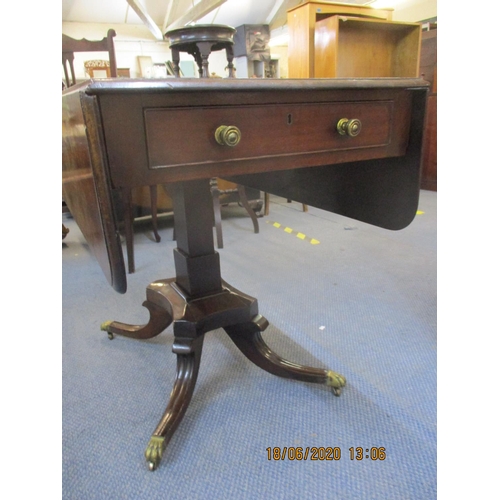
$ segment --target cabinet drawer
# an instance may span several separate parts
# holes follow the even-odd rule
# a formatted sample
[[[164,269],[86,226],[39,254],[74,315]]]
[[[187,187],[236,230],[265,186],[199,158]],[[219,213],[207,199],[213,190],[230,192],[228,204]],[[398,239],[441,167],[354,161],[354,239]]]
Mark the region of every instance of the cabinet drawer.
[[[154,169],[183,166],[227,162],[274,157],[291,156],[300,154],[370,148],[386,149],[386,156],[403,154],[406,142],[405,131],[395,131],[394,122],[394,100],[333,103],[295,104],[198,107],[144,109],[149,168]],[[235,147],[218,144],[215,134],[219,126],[233,126],[239,128],[241,138]],[[354,136],[340,134],[337,129],[338,121],[344,118],[360,120],[361,126],[360,132]],[[393,136],[399,134],[395,142]],[[379,152],[377,156],[385,156]]]

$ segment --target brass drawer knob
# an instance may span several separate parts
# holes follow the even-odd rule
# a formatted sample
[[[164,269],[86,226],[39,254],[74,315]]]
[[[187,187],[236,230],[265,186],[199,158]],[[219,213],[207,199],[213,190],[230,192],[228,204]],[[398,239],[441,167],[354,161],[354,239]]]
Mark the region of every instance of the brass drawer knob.
[[[351,137],[355,137],[360,133],[361,129],[361,121],[357,119],[353,119],[341,118],[337,124],[337,130],[339,134],[343,135],[347,135]]]
[[[240,141],[241,137],[241,132],[236,126],[232,126],[220,125],[215,132],[215,138],[218,143],[226,146],[233,147],[237,145]]]

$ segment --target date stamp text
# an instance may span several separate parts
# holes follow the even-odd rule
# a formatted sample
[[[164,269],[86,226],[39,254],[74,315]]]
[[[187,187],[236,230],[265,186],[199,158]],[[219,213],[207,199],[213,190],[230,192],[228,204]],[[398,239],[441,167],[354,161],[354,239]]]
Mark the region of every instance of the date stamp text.
[[[307,461],[305,460],[316,461],[338,461],[344,458],[354,461],[360,461],[364,460],[375,461],[382,461],[386,459],[386,449],[383,447],[372,447],[368,448],[360,447],[350,447],[347,453],[343,454],[340,447],[266,447],[267,457],[268,461],[288,460]]]

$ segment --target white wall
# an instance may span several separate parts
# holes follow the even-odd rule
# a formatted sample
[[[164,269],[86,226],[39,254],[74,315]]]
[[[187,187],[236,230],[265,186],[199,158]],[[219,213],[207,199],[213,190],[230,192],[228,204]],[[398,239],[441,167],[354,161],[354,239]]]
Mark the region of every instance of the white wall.
[[[402,3],[400,7],[396,6],[393,15],[393,21],[412,22],[418,22],[427,19],[437,17],[437,0],[412,0],[414,1]]]
[[[156,41],[153,36],[144,25],[118,25],[85,23],[63,22],[62,27],[62,33],[76,39],[85,38],[89,40],[99,40],[106,36],[108,29],[113,28],[117,34],[114,39],[117,67],[122,68],[130,68],[131,77],[141,76],[137,56],[144,55],[151,56],[154,62],[164,62],[172,58],[167,42]],[[76,53],[74,65],[77,79],[83,79],[88,78],[85,73],[83,64],[85,60],[94,59],[107,59],[107,53]]]
[[[143,25],[119,24],[115,25],[91,23],[62,22],[62,33],[77,39],[84,38],[91,40],[99,40],[106,36],[108,29],[113,28],[117,34],[115,38],[115,49],[118,68],[129,68],[131,77],[141,77],[137,56],[150,56],[154,63],[162,63],[172,60],[168,42],[156,40],[148,29]],[[415,22],[437,16],[437,0],[404,0],[394,8],[393,21]],[[209,72],[222,77],[227,76],[225,51],[219,51],[211,54],[209,61]],[[107,58],[106,54],[94,53],[75,54],[75,70],[77,79],[86,79],[83,64],[85,60],[92,59]],[[287,78],[288,72],[288,46],[280,46],[271,48],[272,53],[279,55],[281,77]],[[181,60],[194,61],[189,54],[181,53]]]
[[[138,56],[150,56],[154,63],[164,63],[172,60],[171,52],[167,41],[157,41],[145,25],[85,23],[62,22],[62,33],[76,39],[85,38],[89,40],[99,40],[106,36],[108,29],[113,29],[117,32],[114,40],[117,63],[117,68],[129,68],[131,78],[141,77]],[[77,80],[87,79],[84,69],[84,61],[92,59],[107,59],[107,53],[79,53],[75,54],[74,66]],[[209,71],[221,76],[227,76],[225,69],[227,62],[224,51],[219,51],[211,54],[209,62]],[[194,60],[189,54],[181,53],[181,60]]]

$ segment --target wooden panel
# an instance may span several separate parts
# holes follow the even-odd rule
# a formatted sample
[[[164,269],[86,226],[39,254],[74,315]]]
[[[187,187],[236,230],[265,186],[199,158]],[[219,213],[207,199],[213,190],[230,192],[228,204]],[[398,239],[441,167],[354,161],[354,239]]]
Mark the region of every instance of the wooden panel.
[[[319,208],[392,230],[405,228],[414,219],[418,207],[420,170],[422,149],[422,137],[426,107],[426,92],[414,91],[410,113],[411,119],[408,144],[404,157],[386,158],[301,169],[282,171],[272,171],[251,175],[236,176],[229,179],[236,182]]]
[[[153,81],[148,92],[141,93],[145,81],[117,79],[111,86],[104,79],[91,85],[89,91],[101,95],[99,102],[104,124],[112,182],[114,187],[132,187],[136,185],[150,185],[198,178],[222,177],[226,175],[329,164],[400,154],[404,149],[404,134],[408,129],[408,120],[412,92],[407,92],[406,87],[425,85],[421,80],[399,79],[381,79],[358,80],[343,79],[321,80],[307,79],[303,80],[229,79],[198,79],[195,86],[192,79],[171,79],[167,81]],[[263,144],[273,143],[274,128],[265,129],[254,120],[248,119],[248,125],[232,121],[240,115],[233,110],[248,106],[260,108],[267,106],[269,111],[260,111],[263,115],[272,117],[279,110],[313,104],[325,109],[334,102],[355,102],[394,101],[392,121],[391,141],[387,146],[329,149],[314,151],[308,145],[311,140],[306,126],[297,140],[305,150],[298,152],[294,144],[292,152],[272,155],[267,153]],[[221,124],[234,124],[248,128],[236,150],[250,138],[254,143],[249,157],[232,160],[231,152],[224,152],[225,157],[212,157],[186,168],[184,163],[176,167],[162,168],[151,168],[145,128],[144,110],[149,109],[180,111],[184,109],[199,109],[213,106],[224,112],[223,117],[232,119],[226,123],[219,121],[212,123],[213,130],[207,137],[207,141],[213,140],[214,130]],[[170,128],[176,136],[168,136],[168,130],[158,136],[158,145],[168,149],[183,148],[188,151],[200,147],[193,139],[191,131],[200,125],[196,122]],[[288,112],[283,118],[286,122]]]
[[[392,20],[392,9],[375,9],[365,6],[319,2],[303,2],[298,6],[288,11],[287,16],[287,21],[289,37],[288,55],[288,72],[289,78],[306,78],[315,77],[315,59],[314,36],[316,21],[335,15],[353,16],[383,20]]]
[[[431,84],[430,93],[428,97],[426,123],[424,138],[424,143],[421,185],[422,189],[437,191],[437,29],[422,32],[421,56],[420,71],[422,78]]]
[[[288,26],[289,39],[288,50],[288,74],[290,78],[308,78],[314,74],[314,32],[315,16],[310,14],[308,5],[289,13],[287,22]]]
[[[338,49],[339,16],[332,16],[316,23],[314,36],[315,72],[318,78],[332,78],[336,76]]]
[[[62,132],[63,141],[62,154],[63,197],[88,244],[111,286],[120,293],[126,293],[126,279],[124,261],[114,213],[109,177],[106,166],[105,149],[99,113],[95,103],[96,98],[80,99],[81,86],[74,86],[63,93]]]
[[[117,76],[120,77],[129,78],[130,76],[130,68],[117,68]]]
[[[316,23],[315,44],[315,77],[355,77],[359,78],[372,77],[416,77],[419,73],[419,58],[421,25],[416,23],[404,23],[377,21],[334,16]]]
[[[392,15],[393,9],[376,9],[369,6],[357,5],[352,5],[345,3],[336,3],[316,1],[306,1],[293,8],[288,10],[288,13],[295,13],[301,10],[306,9],[318,16],[333,15],[340,15],[362,17],[383,20],[392,20]]]
[[[423,31],[422,34],[420,68],[420,76],[425,80],[431,83],[431,92],[437,93],[437,74],[436,70],[437,66],[437,29],[429,31]]]
[[[421,187],[428,190],[437,191],[437,95],[432,95],[428,97],[427,104],[427,113],[425,125],[423,154]]]
[[[374,102],[308,104],[300,105],[275,105],[271,114],[268,106],[218,107],[187,109],[145,110],[145,118],[149,161],[150,168],[161,168],[253,159],[267,157],[325,151],[330,151],[377,147],[386,148],[391,143],[401,146],[398,151],[386,150],[386,155],[403,154],[405,142],[392,137],[394,106],[392,101]],[[214,135],[219,125],[234,125],[240,129],[242,137],[240,143],[235,147],[222,146],[216,142]],[[357,137],[341,136],[335,128],[340,118],[358,118],[362,124],[361,131]],[[189,130],[190,149],[185,147],[186,130]]]
[[[420,66],[421,30],[421,26],[415,27],[411,28],[409,26],[407,30],[402,30],[395,36],[396,40],[395,41],[396,45],[393,57],[394,76],[399,77],[418,77],[420,73],[419,66]]]

